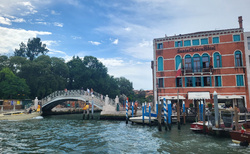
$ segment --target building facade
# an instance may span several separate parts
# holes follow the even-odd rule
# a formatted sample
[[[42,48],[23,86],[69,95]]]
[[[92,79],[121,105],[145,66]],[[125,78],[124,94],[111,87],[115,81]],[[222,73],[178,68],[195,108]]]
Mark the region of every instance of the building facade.
[[[239,17],[239,28],[209,31],[205,31],[166,37],[154,39],[154,55],[153,72],[154,98],[165,98],[169,100],[174,104],[177,100],[178,95],[178,99],[185,102],[185,106],[189,108],[189,104],[193,104],[195,107],[200,102],[204,102],[213,104],[213,94],[217,92],[219,107],[232,107],[236,105],[240,108],[241,111],[245,110],[248,106],[250,109],[248,84],[247,71],[246,60],[249,56],[246,57],[244,41],[245,39],[242,24],[242,17]],[[175,77],[179,66],[181,66],[181,75]]]

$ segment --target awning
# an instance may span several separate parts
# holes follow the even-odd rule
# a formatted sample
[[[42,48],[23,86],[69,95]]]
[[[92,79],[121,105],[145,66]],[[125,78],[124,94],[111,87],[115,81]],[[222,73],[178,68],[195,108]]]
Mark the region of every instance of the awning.
[[[241,99],[244,97],[237,95],[218,95],[218,99]]]
[[[164,99],[168,100],[177,100],[177,96],[160,96],[160,99],[166,98]],[[184,96],[179,95],[179,99],[182,100],[186,99],[184,98],[186,97],[182,97]]]
[[[188,99],[194,100],[197,99],[195,100],[204,99],[210,99],[210,93],[208,92],[188,92]]]

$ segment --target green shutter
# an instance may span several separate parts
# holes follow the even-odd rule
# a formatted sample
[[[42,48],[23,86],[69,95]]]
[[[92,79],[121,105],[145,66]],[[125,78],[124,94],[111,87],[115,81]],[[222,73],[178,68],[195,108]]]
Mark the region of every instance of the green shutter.
[[[163,59],[164,58],[160,57],[158,59],[158,71],[163,71]]]
[[[221,87],[222,86],[221,81],[221,76],[218,76],[218,86]]]
[[[193,87],[196,87],[196,81],[195,77],[192,77]]]
[[[204,87],[204,79],[205,78],[201,77],[201,86]]]
[[[217,63],[216,59],[217,53],[215,53],[213,58],[214,64],[214,68],[217,68]]]

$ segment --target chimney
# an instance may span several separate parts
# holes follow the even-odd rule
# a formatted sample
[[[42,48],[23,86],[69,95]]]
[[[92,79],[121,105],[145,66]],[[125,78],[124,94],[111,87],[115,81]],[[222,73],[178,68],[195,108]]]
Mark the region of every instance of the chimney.
[[[239,16],[238,19],[239,24],[239,28],[243,29],[241,28],[243,28],[242,23],[243,19],[242,21],[242,16]]]

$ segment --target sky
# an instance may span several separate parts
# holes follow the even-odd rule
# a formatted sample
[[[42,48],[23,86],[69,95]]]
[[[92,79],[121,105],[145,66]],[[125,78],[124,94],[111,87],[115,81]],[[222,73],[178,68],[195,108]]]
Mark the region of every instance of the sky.
[[[0,0],[0,55],[12,56],[15,49],[19,49],[19,45],[22,41],[26,44],[29,38],[39,37],[49,50],[47,54],[52,57],[57,57],[64,58],[66,62],[72,59],[73,56],[78,56],[83,58],[85,56],[93,56],[99,59],[108,69],[108,74],[118,77],[124,77],[131,81],[135,90],[153,90],[151,63],[153,59],[153,39],[162,37],[203,31],[238,28],[238,16],[243,16],[243,27],[245,32],[250,32],[250,13],[249,8],[250,4],[250,0],[163,0]]]

